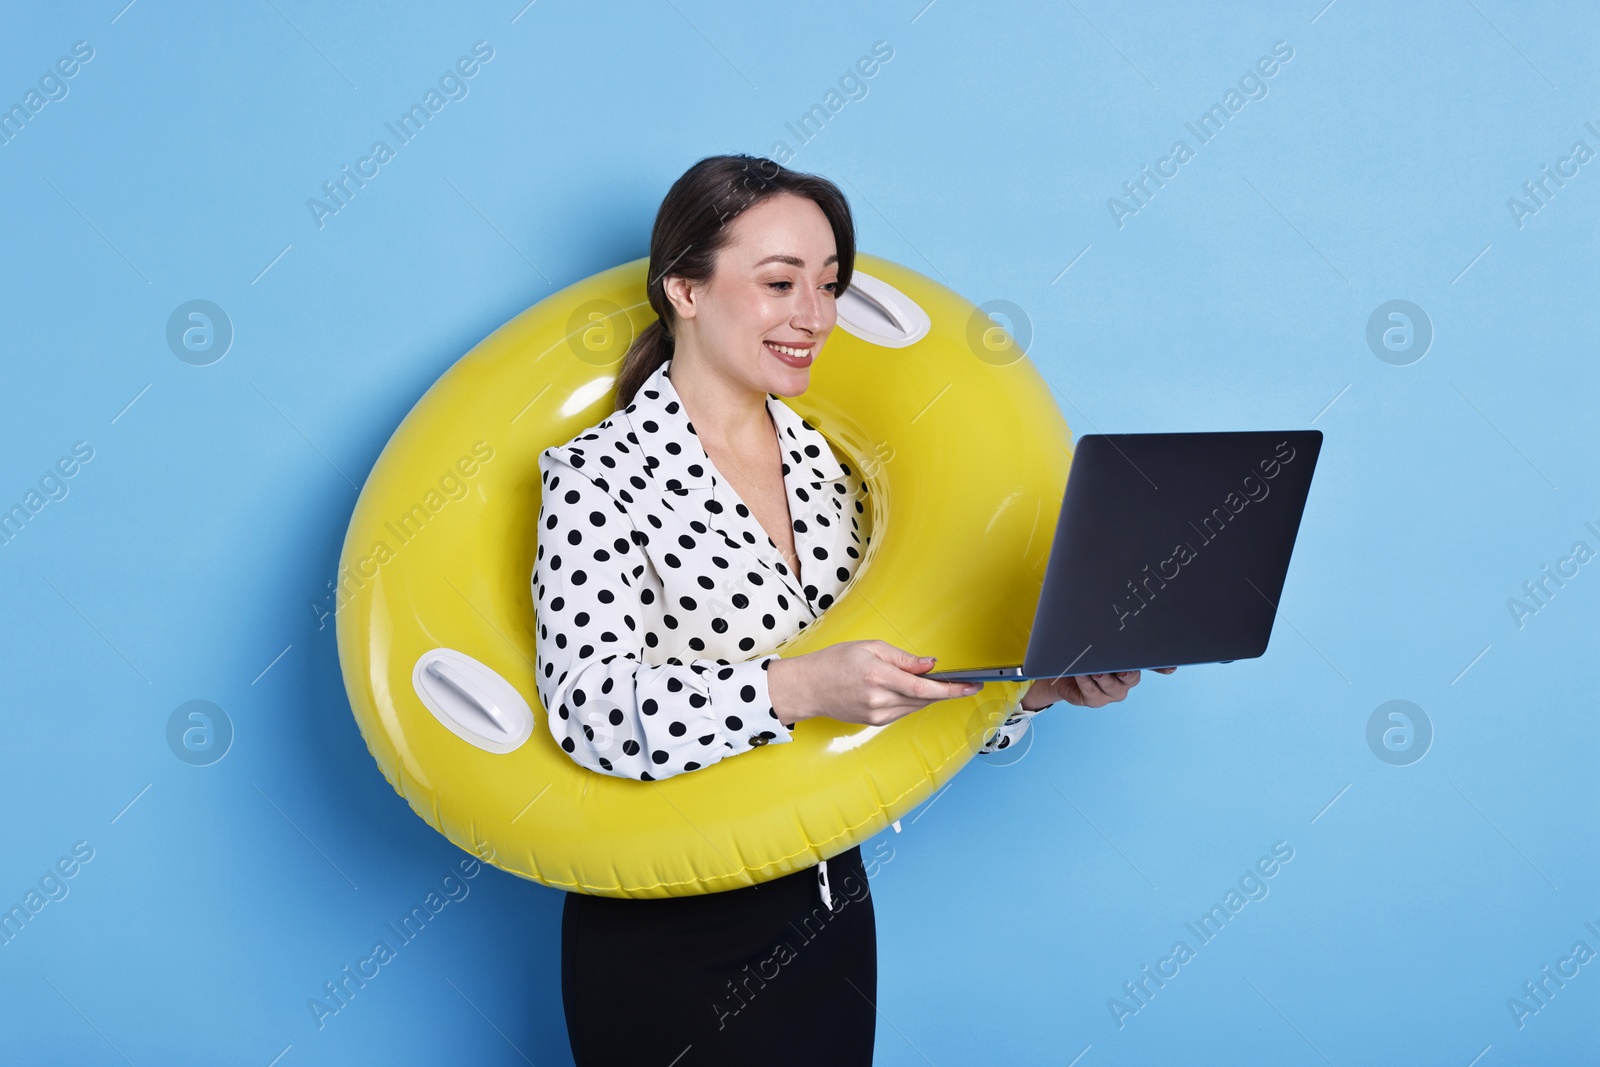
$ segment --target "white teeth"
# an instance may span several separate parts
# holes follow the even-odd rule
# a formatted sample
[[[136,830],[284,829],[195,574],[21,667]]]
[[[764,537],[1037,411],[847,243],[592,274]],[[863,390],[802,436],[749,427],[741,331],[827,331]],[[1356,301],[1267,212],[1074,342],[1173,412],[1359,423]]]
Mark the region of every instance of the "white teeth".
[[[772,348],[782,353],[796,357],[803,357],[808,354],[808,350],[804,349],[797,349],[772,342],[765,342]]]

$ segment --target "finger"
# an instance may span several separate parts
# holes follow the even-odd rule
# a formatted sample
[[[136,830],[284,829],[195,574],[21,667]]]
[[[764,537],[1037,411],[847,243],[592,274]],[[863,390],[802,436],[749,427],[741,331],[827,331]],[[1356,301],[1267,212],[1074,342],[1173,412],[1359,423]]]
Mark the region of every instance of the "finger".
[[[1121,673],[1105,673],[1095,676],[1095,680],[1099,683],[1106,697],[1106,703],[1120,701],[1126,697],[1129,686],[1123,679]]]
[[[1178,668],[1174,667],[1169,667],[1165,668],[1158,668],[1157,671],[1164,674],[1170,674],[1174,672]]]
[[[882,657],[903,670],[920,674],[932,669],[935,664],[935,656],[919,656],[886,642],[881,642]]]
[[[1126,699],[1133,686],[1137,684],[1139,679],[1137,670],[1129,672],[1118,672],[1108,677],[1109,687],[1108,692],[1112,701],[1120,701]]]
[[[1081,691],[1083,691],[1086,697],[1109,696],[1104,681],[1107,675],[1081,675],[1074,677]]]
[[[1125,698],[1130,687],[1129,683],[1125,682],[1121,672],[1108,672],[1092,676],[1094,681],[1099,685],[1104,697],[1103,703],[1117,702]]]
[[[924,678],[917,673],[895,672],[876,682],[905,702],[921,705],[941,700],[966,697],[982,690],[983,682],[946,681]]]
[[[1073,704],[1086,707],[1098,707],[1102,698],[1099,688],[1090,681],[1089,676],[1069,676],[1063,680],[1064,699]]]

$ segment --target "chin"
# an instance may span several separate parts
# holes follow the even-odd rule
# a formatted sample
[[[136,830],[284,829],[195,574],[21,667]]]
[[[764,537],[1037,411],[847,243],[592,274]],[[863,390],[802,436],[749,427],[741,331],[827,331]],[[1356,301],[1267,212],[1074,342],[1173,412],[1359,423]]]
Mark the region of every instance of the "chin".
[[[795,368],[780,364],[766,375],[769,384],[766,391],[780,396],[791,397],[804,393],[809,388],[811,367]]]

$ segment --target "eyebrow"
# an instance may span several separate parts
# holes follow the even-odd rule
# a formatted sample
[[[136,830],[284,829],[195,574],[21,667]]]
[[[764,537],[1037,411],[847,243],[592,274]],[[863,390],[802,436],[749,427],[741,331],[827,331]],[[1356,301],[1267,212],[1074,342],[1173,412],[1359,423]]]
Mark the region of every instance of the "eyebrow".
[[[776,254],[759,261],[754,265],[759,266],[771,262],[781,262],[795,267],[804,268],[804,261],[797,257],[784,254]],[[837,253],[826,258],[821,265],[826,266],[837,261]]]

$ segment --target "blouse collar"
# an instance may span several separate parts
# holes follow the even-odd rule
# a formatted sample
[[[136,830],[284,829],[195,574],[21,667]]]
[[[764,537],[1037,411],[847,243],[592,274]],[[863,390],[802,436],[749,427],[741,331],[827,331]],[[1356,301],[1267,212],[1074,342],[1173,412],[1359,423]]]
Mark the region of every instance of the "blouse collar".
[[[662,448],[656,456],[660,463],[652,468],[652,475],[672,492],[712,489],[714,467],[688,418],[687,413],[668,373],[674,360],[669,358],[640,385],[631,404],[624,409],[638,440],[682,441],[685,445],[675,455]],[[784,457],[785,481],[792,497],[796,485],[821,488],[823,484],[845,478],[849,475],[823,434],[774,395],[767,393],[766,407],[777,429]],[[644,421],[654,421],[657,430],[648,434],[641,432]]]
[[[775,544],[725,478],[714,477],[715,467],[700,443],[669,375],[670,358],[642,383],[624,414],[633,428],[632,437],[643,449],[650,474],[668,494],[683,498],[699,492],[705,505],[704,521],[735,545],[749,548],[775,572],[800,603],[806,604],[814,618],[823,610],[816,602],[820,586],[789,570]],[[802,520],[803,533],[795,533],[795,550],[802,569],[819,539],[834,538],[839,516],[837,498],[845,491],[843,486],[824,487],[847,479],[850,473],[822,434],[770,392],[766,404],[777,430],[784,458],[783,475],[791,519]],[[676,454],[659,445],[682,441]]]

